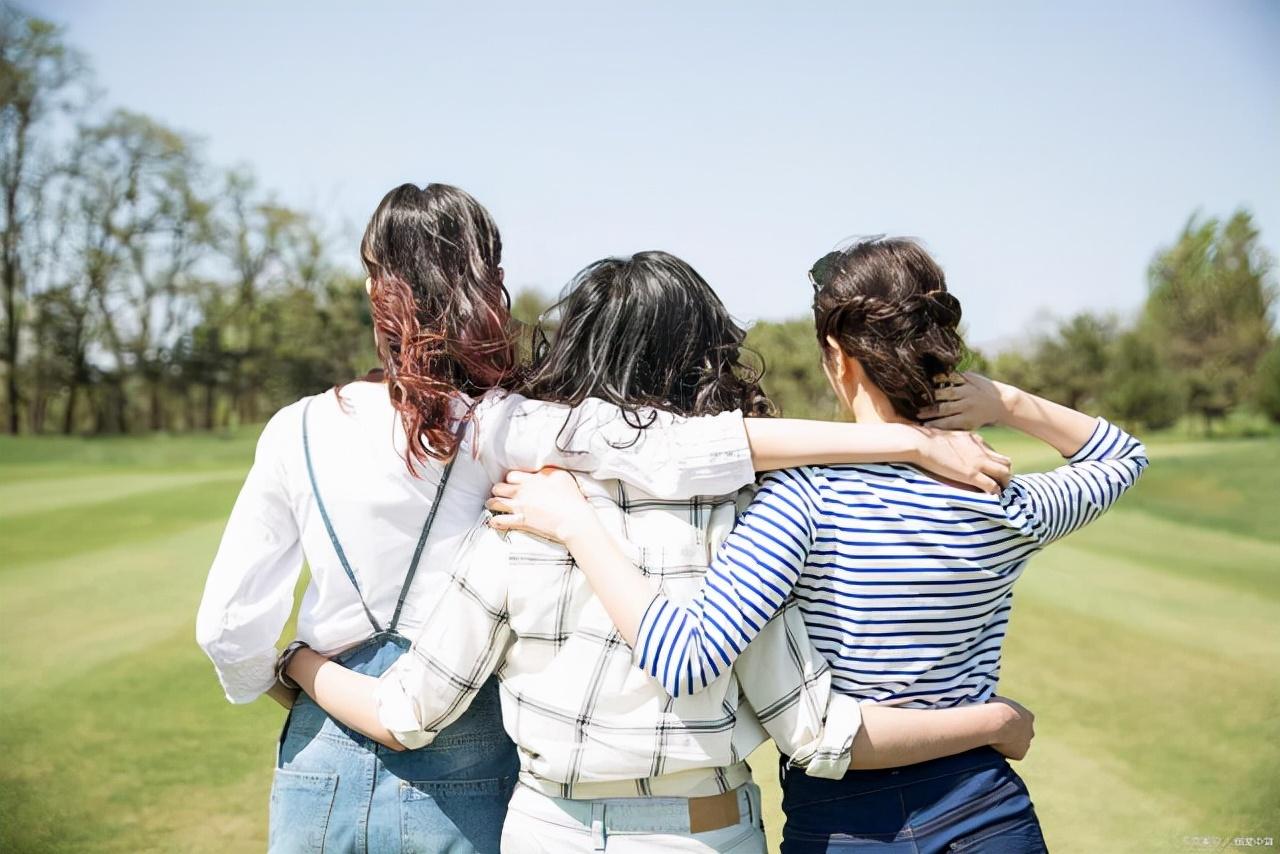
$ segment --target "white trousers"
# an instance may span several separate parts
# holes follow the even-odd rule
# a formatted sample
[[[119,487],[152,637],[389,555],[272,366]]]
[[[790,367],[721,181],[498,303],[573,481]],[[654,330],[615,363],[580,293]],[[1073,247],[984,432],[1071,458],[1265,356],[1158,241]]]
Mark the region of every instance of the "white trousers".
[[[611,854],[647,854],[651,852],[696,852],[706,854],[765,854],[766,846],[761,817],[759,788],[749,782],[738,789],[740,819],[737,824],[711,831],[692,833],[689,829],[687,802],[680,798],[619,798],[573,801],[549,797],[523,785],[518,785],[510,802],[501,840],[502,854],[595,854],[602,851]]]

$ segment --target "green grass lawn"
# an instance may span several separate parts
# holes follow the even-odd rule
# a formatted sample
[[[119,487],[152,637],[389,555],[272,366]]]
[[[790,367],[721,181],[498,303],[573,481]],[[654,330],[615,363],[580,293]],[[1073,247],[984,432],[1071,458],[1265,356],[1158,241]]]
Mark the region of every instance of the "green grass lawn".
[[[0,851],[254,851],[265,847],[266,802],[281,711],[267,700],[243,708],[226,705],[207,662],[194,643],[194,616],[205,572],[252,450],[253,435],[98,440],[0,439]],[[1039,737],[1022,766],[1054,852],[1180,851],[1187,837],[1280,836],[1280,467],[1280,439],[1209,442],[1178,439],[1151,443],[1154,467],[1120,510],[1037,559],[1018,589],[1001,690],[1036,710]],[[1013,436],[993,437],[1027,469],[1052,465],[1052,455]],[[772,759],[766,748],[756,759],[775,834],[780,824]]]

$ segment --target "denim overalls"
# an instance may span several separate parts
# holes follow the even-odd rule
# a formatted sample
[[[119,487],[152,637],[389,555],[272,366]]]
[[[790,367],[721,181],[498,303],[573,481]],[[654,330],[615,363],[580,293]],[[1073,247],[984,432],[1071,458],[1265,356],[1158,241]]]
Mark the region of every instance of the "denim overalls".
[[[441,731],[430,747],[411,751],[391,751],[332,719],[303,693],[288,715],[281,737],[270,805],[269,851],[274,852],[423,852],[455,854],[498,852],[502,826],[519,767],[515,748],[503,729],[496,679],[489,678],[460,720]],[[371,613],[333,527],[318,489],[309,446],[307,411],[303,412],[303,447],[314,499],[339,560],[357,593],[374,633],[369,639],[335,658],[350,670],[379,676],[410,647],[410,642],[395,630],[453,464],[448,464],[419,539],[390,623],[384,628]]]

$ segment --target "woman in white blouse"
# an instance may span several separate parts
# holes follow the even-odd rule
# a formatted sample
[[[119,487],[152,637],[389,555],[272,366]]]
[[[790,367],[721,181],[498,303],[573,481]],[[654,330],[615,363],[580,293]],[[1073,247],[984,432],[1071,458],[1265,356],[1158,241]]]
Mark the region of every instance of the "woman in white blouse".
[[[649,429],[639,430],[617,407],[592,399],[572,410],[502,392],[519,371],[502,279],[500,234],[484,207],[457,187],[402,185],[382,199],[361,244],[382,373],[287,406],[268,422],[210,572],[198,619],[197,640],[211,658],[229,701],[243,704],[267,692],[288,707],[296,695],[277,678],[275,645],[292,609],[293,594],[304,558],[312,570],[298,618],[298,639],[360,672],[377,675],[397,659],[443,589],[457,547],[478,516],[491,487],[510,469],[557,465],[631,483],[652,494],[672,498],[729,493],[754,480],[754,469],[839,461],[896,460],[916,462],[947,476],[991,488],[1009,472],[1006,461],[966,434],[763,419],[744,420],[739,412],[686,420],[657,412]],[[355,850],[495,851],[517,767],[514,749],[502,729],[495,687],[490,681],[460,719],[423,750],[395,753],[336,722],[303,696],[293,706],[282,733],[271,803],[271,850]]]

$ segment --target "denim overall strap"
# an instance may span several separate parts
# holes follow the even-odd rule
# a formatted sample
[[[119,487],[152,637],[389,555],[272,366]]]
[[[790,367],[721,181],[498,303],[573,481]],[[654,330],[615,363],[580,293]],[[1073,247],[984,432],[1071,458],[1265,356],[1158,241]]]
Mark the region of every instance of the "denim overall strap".
[[[396,632],[402,610],[419,565],[420,559],[437,513],[441,504],[449,477],[457,457],[457,452],[445,466],[429,512],[418,541],[390,623],[385,631],[391,633]]]
[[[336,554],[355,591],[367,618],[376,635],[384,631],[371,612],[365,600],[356,576],[338,539],[317,484],[309,445],[308,414],[313,398],[308,400],[304,407],[303,418],[303,447],[308,476],[316,505]]]
[[[336,554],[357,595],[376,636],[395,634],[402,611],[420,562],[421,556],[437,513],[457,455],[445,465],[432,505],[422,529],[390,623],[385,629],[376,620],[366,603],[356,576],[337,536],[320,493],[316,479],[309,445],[308,412],[312,401],[310,398],[304,406],[303,421],[303,447],[309,479],[315,501]]]

